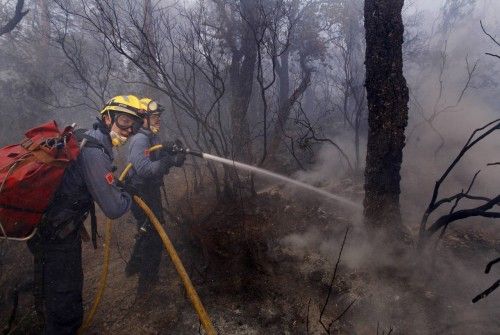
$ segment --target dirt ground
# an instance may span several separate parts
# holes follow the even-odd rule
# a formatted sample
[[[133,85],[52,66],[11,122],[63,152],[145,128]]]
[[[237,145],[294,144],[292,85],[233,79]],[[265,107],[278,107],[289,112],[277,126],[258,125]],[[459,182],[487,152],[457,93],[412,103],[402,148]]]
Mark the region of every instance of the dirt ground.
[[[319,320],[323,308],[322,322],[334,334],[500,334],[500,291],[475,304],[470,303],[473,297],[498,279],[499,269],[495,269],[488,275],[484,275],[484,266],[499,254],[500,244],[498,237],[488,231],[488,224],[472,229],[468,224],[451,229],[433,257],[425,258],[415,251],[414,245],[402,241],[397,248],[389,248],[386,242],[378,243],[376,237],[363,235],[358,218],[349,212],[308,194],[285,195],[285,190],[275,187],[266,189],[256,197],[241,199],[235,203],[208,203],[209,195],[199,192],[170,200],[169,207],[175,206],[191,213],[178,222],[169,221],[167,229],[219,334],[326,334]],[[125,217],[114,223],[110,270],[107,289],[88,334],[195,334],[203,332],[170,260],[165,256],[162,261],[159,284],[145,297],[136,298],[136,277],[125,277],[124,269],[132,248],[136,231],[132,217]],[[31,257],[23,243],[2,244],[1,254],[0,329],[5,328],[12,309],[11,294],[15,287],[31,278]],[[102,245],[95,251],[89,243],[84,243],[84,303],[87,312],[95,295],[102,264]],[[16,317],[10,334],[35,334],[33,301],[29,292],[21,293]],[[350,229],[327,306],[324,306],[343,237],[348,225]],[[180,183],[183,176],[179,175],[166,185]],[[357,198],[356,190],[351,188],[350,196]]]

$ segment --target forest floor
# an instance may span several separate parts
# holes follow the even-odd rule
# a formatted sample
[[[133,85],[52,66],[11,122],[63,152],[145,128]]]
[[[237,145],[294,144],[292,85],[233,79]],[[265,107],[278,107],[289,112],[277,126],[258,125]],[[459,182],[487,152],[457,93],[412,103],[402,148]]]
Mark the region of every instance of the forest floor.
[[[181,222],[168,224],[167,229],[219,334],[327,334],[319,320],[330,289],[330,284],[344,234],[350,228],[330,296],[322,316],[323,324],[335,334],[500,334],[500,291],[475,304],[470,303],[473,297],[498,279],[499,268],[485,276],[484,269],[486,263],[499,255],[500,241],[492,224],[472,229],[470,225],[462,225],[450,230],[432,258],[419,257],[412,242],[397,241],[394,248],[372,236],[363,235],[358,216],[307,194],[288,196],[286,191],[278,187],[269,187],[250,199],[241,199],[235,203],[208,203],[209,195],[200,192],[186,200],[181,197],[169,205],[194,209],[190,218]],[[107,289],[88,334],[200,334],[200,325],[168,257],[163,258],[160,271],[160,282],[143,298],[136,297],[136,277],[126,278],[124,269],[132,248],[136,231],[132,217],[126,217],[114,224],[110,271]],[[12,306],[9,296],[15,286],[31,279],[31,256],[22,242],[2,246],[0,270],[0,330],[5,328]],[[83,252],[85,277],[84,300],[86,312],[90,308],[98,283],[102,262],[102,245],[95,251],[90,243],[85,243]],[[21,294],[11,334],[34,334],[33,326],[34,310],[30,291]],[[359,188],[345,187],[357,201],[361,197]],[[168,183],[180,182],[180,175]]]

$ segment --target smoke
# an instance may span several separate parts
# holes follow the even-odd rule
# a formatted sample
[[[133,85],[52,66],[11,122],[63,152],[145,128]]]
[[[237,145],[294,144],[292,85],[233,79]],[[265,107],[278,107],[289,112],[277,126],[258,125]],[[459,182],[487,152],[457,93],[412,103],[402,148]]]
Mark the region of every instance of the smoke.
[[[303,170],[297,171],[293,176],[299,180],[314,185],[319,185],[329,189],[334,189],[339,182],[345,179],[348,173],[348,164],[346,160],[340,152],[338,148],[329,143],[321,146],[318,150],[314,164],[305,171]],[[355,157],[355,152],[353,136],[351,131],[344,130],[335,134],[335,136],[327,134],[327,137],[331,139],[340,149],[346,153],[352,165],[354,165]],[[366,140],[362,139],[360,146],[360,157],[365,157],[366,153]],[[364,162],[362,159],[360,168],[364,169]]]
[[[419,58],[405,59],[405,74],[410,91],[409,121],[406,133],[407,138],[402,167],[401,198],[403,213],[408,225],[412,226],[418,221],[430,198],[434,183],[451,163],[474,130],[499,117],[498,87],[497,74],[500,70],[500,61],[483,53],[494,52],[494,44],[482,31],[479,23],[480,19],[493,36],[498,29],[495,23],[499,20],[495,15],[500,9],[500,3],[489,1],[464,2],[466,9],[471,11],[468,16],[449,18],[453,29],[448,31],[442,28],[444,1],[437,4],[429,2],[410,4],[406,12],[407,17],[419,13],[422,18],[420,25],[412,26],[410,34],[426,42],[415,46],[423,49],[415,53]],[[476,171],[481,170],[473,190],[475,194],[491,195],[496,193],[499,186],[495,184],[497,167],[487,167],[488,163],[500,160],[498,138],[500,134],[494,133],[466,154],[443,187],[443,194],[456,193],[467,187]],[[332,190],[350,192],[341,181],[346,178],[347,164],[336,148],[329,143],[325,143],[317,152],[314,164],[305,171],[299,171],[293,176],[301,181]],[[353,161],[355,156],[352,131],[334,128],[329,136]],[[365,157],[366,139],[365,134],[361,144],[361,158]],[[362,158],[361,169],[364,163]]]
[[[472,9],[467,15],[450,18],[448,30],[442,29],[442,11],[445,1],[437,4],[433,1],[414,2],[406,11],[407,16],[420,12],[421,25],[411,27],[413,36],[417,34],[423,43],[417,46],[422,49],[408,54],[418,58],[405,59],[405,75],[411,92],[409,119],[401,173],[401,202],[403,219],[415,238],[421,217],[431,198],[434,183],[451,163],[474,130],[500,117],[498,96],[500,61],[483,53],[487,52],[500,54],[500,49],[482,31],[479,20],[493,37],[499,34],[499,1],[469,1]],[[422,255],[415,251],[399,252],[387,237],[364,234],[358,217],[353,223],[355,231],[349,238],[342,260],[345,273],[366,273],[368,278],[361,289],[352,282],[352,290],[359,294],[363,305],[357,307],[353,315],[358,333],[374,332],[378,322],[386,328],[393,325],[394,333],[430,334],[477,332],[487,334],[496,333],[500,327],[498,320],[499,299],[491,298],[472,306],[469,300],[496,280],[499,274],[483,275],[486,262],[498,256],[500,228],[497,222],[486,219],[468,219],[452,224],[442,245],[430,257],[431,263],[424,262]],[[488,197],[498,194],[498,166],[487,166],[488,163],[500,161],[500,132],[495,132],[466,154],[442,186],[440,196],[447,197],[466,189],[477,171],[481,169],[471,193]],[[322,270],[329,272],[340,247],[341,236],[337,233],[326,235],[316,226],[302,234],[291,234],[281,240],[282,246],[290,253],[304,260],[305,264],[321,267],[319,259],[324,260]],[[332,190],[344,186],[341,181],[345,177],[346,167],[335,148],[326,144],[319,150],[315,164],[309,169],[295,174],[296,179]],[[354,154],[350,133],[335,137],[335,142],[345,149],[351,158]],[[433,219],[449,211],[449,206],[436,213]],[[461,206],[470,207],[478,203],[466,200]],[[302,263],[302,272],[309,268]],[[338,209],[330,207],[333,212]]]
[[[404,215],[411,226],[416,222],[430,199],[434,183],[451,163],[474,129],[478,128],[499,117],[498,106],[498,84],[495,74],[500,70],[500,63],[489,56],[484,55],[484,51],[491,51],[492,41],[482,32],[479,21],[491,28],[491,33],[498,29],[490,23],[497,21],[493,14],[500,8],[499,4],[488,1],[478,1],[469,16],[456,18],[451,31],[438,31],[429,37],[428,48],[423,61],[409,60],[412,65],[423,64],[419,66],[406,66],[406,75],[411,92],[409,122],[407,130],[407,144],[405,148],[402,170],[402,194],[401,199]],[[443,194],[454,194],[467,187],[476,171],[482,170],[474,187],[473,193],[488,196],[496,193],[499,186],[494,184],[496,169],[486,167],[498,154],[498,143],[499,134],[494,134],[466,154],[442,189]],[[432,8],[428,16],[433,17],[438,16],[437,8]],[[438,20],[435,26],[440,25]]]
[[[498,299],[490,298],[476,305],[470,305],[470,299],[498,278],[498,269],[488,276],[482,273],[486,261],[494,257],[499,244],[499,227],[493,221],[472,219],[450,225],[449,237],[434,258],[436,264],[423,264],[416,261],[423,255],[395,251],[387,237],[365,233],[360,213],[353,213],[335,203],[313,197],[296,188],[288,188],[287,192],[295,195],[304,206],[320,206],[311,218],[311,228],[303,233],[294,233],[282,238],[280,243],[285,252],[298,258],[300,271],[307,274],[317,270],[324,271],[323,281],[327,283],[340,248],[341,236],[349,224],[351,229],[341,261],[340,278],[358,273],[360,280],[347,279],[351,287],[351,294],[360,299],[352,314],[357,334],[374,333],[378,322],[385,329],[393,325],[396,333],[440,334],[445,333],[487,333],[500,328],[497,320],[500,309]],[[491,36],[500,36],[500,2],[496,0],[454,1],[469,6],[464,15],[447,18],[445,30],[441,9],[448,1],[421,0],[408,3],[405,8],[407,28],[405,71],[411,94],[409,121],[401,175],[401,203],[404,222],[415,235],[423,211],[430,199],[434,183],[454,158],[473,130],[500,116],[499,88],[500,60],[483,53],[488,52],[500,54],[500,49],[481,30],[480,19]],[[37,63],[32,60],[36,47],[27,44],[22,54],[4,39],[0,53],[0,89],[5,120],[0,126],[3,144],[14,142],[21,130],[48,118],[41,110],[55,113],[67,123],[78,122],[84,127],[92,123],[94,113],[90,110],[101,103],[90,104],[88,97],[78,97],[82,85],[62,76],[52,90],[64,92],[64,101],[52,101],[54,93],[47,91],[35,68]],[[487,196],[498,193],[498,166],[486,167],[487,163],[500,161],[500,134],[495,134],[469,152],[442,188],[442,195],[451,195],[467,187],[475,172],[482,170],[471,193]],[[293,176],[299,180],[351,198],[360,204],[363,199],[362,181],[352,182],[349,178],[345,159],[333,145],[326,143],[315,151],[315,162],[305,171],[299,171]],[[324,133],[345,151],[352,163],[355,158],[354,136],[344,123],[335,121]],[[122,83],[113,79],[114,84],[106,94],[135,91],[130,82]],[[61,58],[53,58],[54,77],[69,70]],[[317,217],[330,215],[336,219],[330,223],[334,228],[325,229],[317,224]],[[366,141],[365,134],[361,140],[361,171],[364,163]],[[57,105],[75,106],[63,110],[63,106],[49,108],[43,101]],[[14,121],[21,110],[25,111],[19,122]],[[88,52],[101,44],[84,47]],[[25,99],[37,91],[36,98]],[[482,322],[485,329],[476,328]]]

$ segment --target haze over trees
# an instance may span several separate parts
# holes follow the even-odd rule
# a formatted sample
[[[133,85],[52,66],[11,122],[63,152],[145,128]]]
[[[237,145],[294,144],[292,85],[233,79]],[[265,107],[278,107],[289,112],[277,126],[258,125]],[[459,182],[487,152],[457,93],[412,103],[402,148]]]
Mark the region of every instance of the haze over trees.
[[[364,223],[340,205],[236,169],[200,159],[189,159],[167,191],[168,201],[174,192],[179,199],[165,206],[181,237],[190,236],[206,263],[192,269],[205,281],[212,256],[222,257],[228,269],[240,262],[272,278],[287,254],[271,265],[261,260],[277,250],[311,262],[295,281],[323,287],[331,278],[330,293],[346,289],[350,295],[331,305],[346,306],[357,299],[365,306],[352,305],[354,315],[364,309],[371,326],[379,321],[369,317],[390,319],[399,314],[382,305],[360,288],[334,287],[330,264],[348,224],[353,227],[345,242],[346,254],[337,261],[353,270],[341,283],[361,282],[378,294],[401,298],[393,305],[419,306],[404,313],[428,311],[426,323],[441,324],[434,316],[450,312],[445,304],[437,312],[429,306],[460,286],[442,284],[435,277],[448,271],[463,279],[469,290],[451,303],[468,300],[491,285],[492,278],[479,279],[463,269],[470,267],[477,252],[480,268],[498,257],[498,154],[500,51],[498,17],[500,3],[490,0],[405,1],[401,0],[87,0],[0,0],[0,145],[18,142],[26,129],[53,118],[61,125],[75,123],[84,128],[90,127],[103,104],[115,94],[151,95],[167,108],[162,121],[164,140],[179,138],[187,147],[279,172],[364,205]],[[419,255],[394,261],[386,250],[367,251],[365,245],[378,242],[370,235],[376,231],[388,232],[388,241],[405,237],[404,248]],[[467,265],[440,256],[439,252],[458,249],[465,244]],[[309,251],[318,249],[328,255],[319,275]],[[485,317],[497,311],[498,304],[482,301],[488,308],[474,310],[494,326],[496,321]],[[281,231],[263,218],[273,212],[287,222]],[[385,280],[395,285],[388,290],[385,281],[372,286],[363,280],[364,270],[373,282]],[[239,282],[250,281],[256,273],[245,269]],[[413,260],[427,257],[435,260],[432,264],[415,265]],[[413,290],[399,290],[406,279]],[[356,242],[355,252],[349,252],[350,238]],[[326,309],[326,314],[337,315],[344,311]],[[307,306],[294,305],[300,315]],[[434,334],[447,327],[427,329]],[[478,141],[469,136],[487,134]],[[311,317],[297,322],[309,325]],[[360,333],[367,329],[350,325]],[[462,319],[462,313],[455,314],[453,320]],[[278,201],[267,192],[283,197]],[[124,159],[121,148],[117,160]]]

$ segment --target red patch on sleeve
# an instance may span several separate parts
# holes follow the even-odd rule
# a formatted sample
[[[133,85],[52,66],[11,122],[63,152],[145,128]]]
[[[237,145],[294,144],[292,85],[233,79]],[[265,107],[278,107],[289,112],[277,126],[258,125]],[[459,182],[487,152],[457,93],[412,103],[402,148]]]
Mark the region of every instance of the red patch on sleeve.
[[[114,176],[112,172],[110,172],[106,174],[105,177],[105,178],[108,183],[108,184],[112,184],[114,181]]]
[[[146,149],[144,152],[145,157],[149,157],[150,153],[149,149]]]

